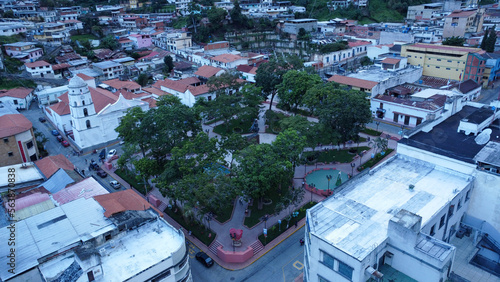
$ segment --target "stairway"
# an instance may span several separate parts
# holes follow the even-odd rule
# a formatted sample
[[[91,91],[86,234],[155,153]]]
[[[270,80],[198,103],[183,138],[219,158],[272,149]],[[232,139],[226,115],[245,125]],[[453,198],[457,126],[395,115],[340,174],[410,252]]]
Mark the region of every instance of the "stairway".
[[[253,248],[253,251],[254,255],[258,253],[259,252],[264,249],[264,247],[260,241],[258,240],[256,241],[249,246]]]
[[[209,248],[211,252],[215,254],[216,256],[217,254],[217,249],[219,246],[223,246],[222,245],[219,241],[215,240],[210,246]]]

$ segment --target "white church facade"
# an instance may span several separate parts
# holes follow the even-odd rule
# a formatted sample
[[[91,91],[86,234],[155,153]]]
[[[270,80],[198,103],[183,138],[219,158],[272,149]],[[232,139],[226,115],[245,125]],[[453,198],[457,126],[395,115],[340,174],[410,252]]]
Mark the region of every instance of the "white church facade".
[[[59,102],[45,109],[47,115],[60,131],[73,139],[75,145],[81,150],[118,139],[118,133],[114,130],[119,125],[121,118],[125,115],[127,110],[134,107],[139,107],[144,111],[149,110],[149,103],[140,99],[148,98],[143,95],[135,95],[125,91],[114,93],[100,88],[88,87],[93,84],[85,81],[80,76],[75,76],[70,81],[68,87],[68,92],[59,97]]]

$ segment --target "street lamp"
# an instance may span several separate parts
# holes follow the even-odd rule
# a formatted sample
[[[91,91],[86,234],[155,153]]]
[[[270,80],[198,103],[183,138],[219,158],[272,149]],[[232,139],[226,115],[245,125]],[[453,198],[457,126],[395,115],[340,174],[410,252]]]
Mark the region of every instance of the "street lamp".
[[[351,174],[351,178],[353,176],[353,172],[355,165],[355,164],[353,161],[351,164],[352,171]]]
[[[401,125],[401,129],[400,134],[401,132],[401,138],[403,138],[404,132],[404,125]]]
[[[359,153],[360,157],[360,167],[361,165],[362,158],[364,154],[363,152],[362,152]]]
[[[316,187],[314,183],[310,183],[309,185],[311,188],[311,192],[310,190],[311,194],[311,203],[313,200],[312,201],[313,195],[313,189]]]
[[[332,175],[326,175],[326,177],[328,181],[328,195],[330,193],[329,189],[329,185],[331,178],[332,180]]]
[[[377,127],[376,131],[377,130],[378,132],[378,128],[380,124],[380,121],[376,121],[375,123]]]

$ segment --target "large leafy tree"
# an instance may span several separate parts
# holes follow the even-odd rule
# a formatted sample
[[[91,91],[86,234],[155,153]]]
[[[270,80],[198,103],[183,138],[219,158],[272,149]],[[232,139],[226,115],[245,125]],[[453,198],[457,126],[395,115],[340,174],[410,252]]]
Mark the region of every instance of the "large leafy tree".
[[[323,124],[325,129],[325,133],[330,134],[331,138],[336,140],[338,144],[344,143],[350,140],[354,140],[359,133],[372,118],[369,101],[366,97],[366,94],[362,92],[351,90],[344,90],[340,88],[329,94],[318,109],[319,115],[319,122]]]
[[[307,138],[305,136],[301,135],[295,130],[288,129],[281,132],[273,143],[273,147],[279,158],[286,160],[292,163],[294,170],[300,157],[300,156],[306,145]]]
[[[339,85],[333,82],[329,82],[327,83],[319,83],[308,89],[302,99],[303,105],[307,107],[312,115],[314,115],[316,110],[321,104],[324,99],[331,93],[337,90]]]
[[[168,55],[164,57],[165,71],[167,74],[171,74],[170,73],[174,68],[173,58],[170,56]]]
[[[139,147],[144,157],[146,156],[146,151],[148,147],[148,137],[143,134],[143,128],[142,121],[147,114],[139,107],[135,107],[128,110],[125,116],[120,120],[120,125],[114,130],[119,133],[119,138],[121,138],[128,144]]]
[[[452,37],[446,38],[442,43],[443,45],[456,46],[462,46],[465,44],[466,40],[464,37],[454,36]]]
[[[255,79],[256,81],[256,86],[261,88],[264,99],[268,99],[266,98],[271,95],[269,110],[271,110],[273,101],[276,95],[278,90],[278,86],[282,83],[283,79],[283,75],[290,69],[302,69],[303,65],[302,61],[296,56],[289,56],[291,57],[284,58],[280,57],[273,59],[268,62],[261,64],[257,70]]]
[[[213,5],[207,12],[207,16],[209,20],[211,25],[212,31],[216,31],[222,28],[223,28],[223,23],[227,14],[226,10],[222,8],[217,8]]]
[[[321,83],[321,78],[316,74],[309,74],[305,71],[289,70],[283,77],[283,81],[278,87],[278,97],[280,98],[280,102],[291,109],[292,111],[296,113],[299,106],[303,104],[303,100],[306,93],[309,89]]]
[[[485,50],[488,52],[494,52],[495,50],[495,46],[497,38],[496,32],[495,29],[491,28],[489,31],[489,35],[487,39],[487,41],[485,45]]]
[[[307,118],[299,115],[291,116],[281,120],[280,125],[283,131],[290,130],[295,130],[300,136],[304,136],[306,139],[306,146],[310,147],[315,148],[318,142],[318,138],[319,134],[323,131],[321,128],[323,125],[319,123],[308,121]]]
[[[222,137],[221,140],[221,148],[225,153],[230,155],[229,168],[231,169],[233,165],[233,162],[235,158],[236,154],[245,148],[249,145],[249,143],[245,137],[243,137],[239,134],[233,133],[233,134],[226,136]]]

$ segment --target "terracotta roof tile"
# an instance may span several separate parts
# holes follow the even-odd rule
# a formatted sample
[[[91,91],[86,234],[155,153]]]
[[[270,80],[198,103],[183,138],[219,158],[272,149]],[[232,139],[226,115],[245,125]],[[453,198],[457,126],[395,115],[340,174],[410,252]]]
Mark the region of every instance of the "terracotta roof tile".
[[[138,211],[145,210],[152,208],[163,218],[163,213],[149,203],[141,196],[131,189],[120,191],[112,193],[102,195],[94,196],[94,198],[105,210],[104,216],[108,217],[108,218],[117,213],[130,210],[134,210]]]
[[[24,132],[32,128],[32,124],[24,115],[20,114],[9,114],[0,116],[0,138],[11,136],[20,133]]]
[[[189,86],[188,88],[191,93],[195,96],[202,95],[200,94],[205,94],[210,92],[208,85],[204,84],[205,85],[195,86]]]
[[[168,93],[157,88],[153,87],[149,87],[147,88],[143,88],[142,90],[151,94],[154,94],[158,96],[170,95],[172,95]]]
[[[338,82],[336,83],[367,89],[371,89],[378,84],[377,82],[366,80],[355,78],[337,75],[335,75],[328,79],[328,81]]]
[[[73,170],[74,168],[74,164],[66,158],[63,154],[59,154],[59,155],[52,156],[48,156],[42,159],[35,161],[34,163],[46,178],[50,178],[51,176],[61,168],[65,170]]]
[[[51,64],[47,62],[42,60],[43,61],[38,61],[31,63],[25,63],[25,66],[31,68],[43,66],[50,66]]]
[[[194,74],[208,79],[209,78],[215,75],[220,71],[222,71],[222,69],[216,67],[205,65],[200,67],[199,67],[197,71]]]
[[[356,41],[352,42],[348,42],[349,47],[354,47],[367,45],[371,45],[371,42],[367,41]]]
[[[201,81],[196,77],[189,77],[185,78],[178,81],[187,85],[191,85],[201,83]]]
[[[400,62],[400,59],[392,58],[386,58],[381,62],[385,64],[390,64],[394,65]]]
[[[179,81],[169,80],[171,79],[164,79],[166,80],[158,81],[152,86],[162,89],[160,87],[162,86],[168,89],[170,89],[174,90],[178,92],[184,93],[186,90],[188,85]]]
[[[241,59],[244,57],[240,57],[242,56],[226,53],[228,54],[223,54],[213,57],[212,60],[217,61],[223,63],[228,63],[236,61]]]
[[[105,107],[109,104],[113,104],[114,103],[118,100],[118,96],[115,95],[109,91],[104,89],[99,88],[95,88],[89,87],[89,88],[94,105],[96,113],[98,113]]]
[[[70,67],[72,66],[66,63],[64,63],[60,64],[52,65],[52,69],[54,70],[65,69]]]
[[[92,80],[96,78],[89,76],[82,73],[78,73],[77,76],[78,76],[84,80],[84,81],[88,80]]]
[[[149,108],[154,108],[158,106],[156,104],[157,102],[158,101],[150,97],[148,98],[141,99],[143,100],[141,101],[147,102],[149,104]]]
[[[133,90],[140,89],[141,87],[139,84],[133,81],[124,81],[118,79],[114,79],[101,82],[112,87],[116,89],[122,89]]]
[[[27,97],[29,94],[33,92],[33,89],[29,88],[19,87],[20,88],[15,88],[8,90],[0,90],[0,97],[10,97],[23,99]]]
[[[66,115],[70,114],[70,110],[69,106],[67,102],[61,101],[49,107],[49,108],[60,116]]]

